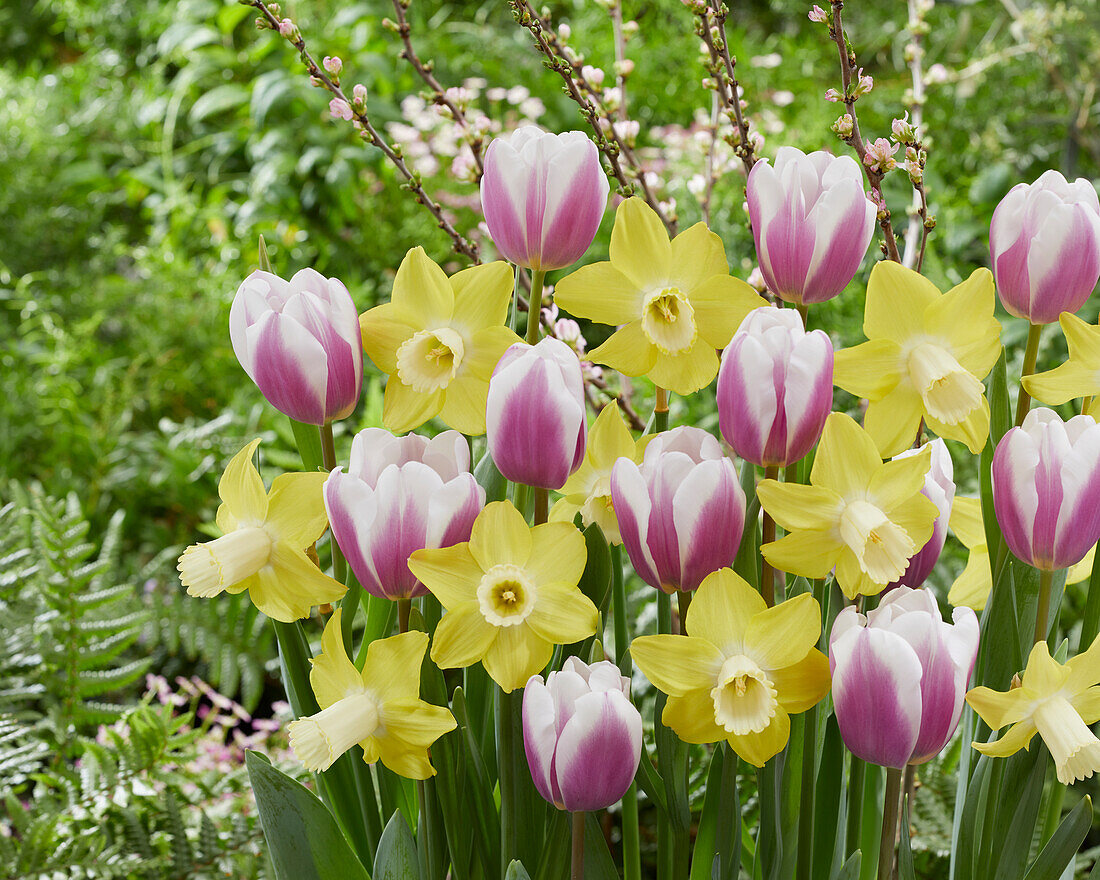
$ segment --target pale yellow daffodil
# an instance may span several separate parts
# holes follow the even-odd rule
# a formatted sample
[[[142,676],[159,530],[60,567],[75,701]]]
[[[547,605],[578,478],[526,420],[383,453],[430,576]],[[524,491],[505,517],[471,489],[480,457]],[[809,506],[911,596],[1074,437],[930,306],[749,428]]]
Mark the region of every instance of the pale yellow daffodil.
[[[251,601],[261,612],[278,621],[289,622],[309,616],[312,606],[330,603],[344,595],[347,587],[324,575],[305,552],[323,535],[328,523],[321,490],[327,473],[288,473],[276,477],[268,494],[251,459],[260,442],[257,438],[233,457],[219,482],[220,505],[215,519],[224,536],[210,542],[189,546],[178,561],[179,576],[189,595],[210,599],[224,591],[235,595],[248,589]]]
[[[953,607],[965,606],[977,611],[983,610],[992,589],[992,579],[987,541],[980,499],[956,496],[951,510],[949,526],[959,540],[969,551],[968,561],[964,569],[949,590],[948,601]]]
[[[1038,732],[1053,757],[1059,782],[1066,784],[1090,777],[1100,768],[1100,741],[1087,727],[1100,719],[1100,639],[1096,639],[1088,650],[1063,665],[1051,658],[1046,642],[1040,641],[1033,648],[1019,686],[1002,693],[986,687],[973,688],[965,699],[992,730],[1012,725],[998,740],[989,743],[973,742],[974,748],[987,755],[1003,758],[1029,746],[1033,736]]]
[[[596,633],[598,613],[594,605],[577,587],[588,558],[584,538],[572,524],[557,522],[529,527],[517,509],[508,501],[488,503],[474,522],[469,541],[448,548],[418,550],[409,558],[409,569],[447,609],[435,632],[431,653],[432,660],[442,668],[466,667],[481,660],[490,676],[506,693],[522,687],[550,661],[554,645],[578,642]]]
[[[1092,569],[1094,564],[1097,547],[1094,545],[1078,563],[1070,567],[1067,571],[1066,584],[1069,585],[1083,582],[1091,577]]]
[[[558,282],[553,293],[556,304],[574,315],[606,325],[624,325],[589,355],[592,361],[605,364],[631,377],[647,375],[656,385],[686,395],[705,386],[716,376],[719,362],[714,350],[724,348],[748,312],[766,303],[744,281],[731,277],[721,239],[700,221],[671,240],[657,214],[641,199],[633,196],[618,206],[610,246],[610,261],[583,267]]]
[[[874,595],[904,574],[909,560],[931,537],[938,507],[921,493],[930,464],[930,447],[912,455],[883,463],[870,436],[847,415],[835,412],[828,417],[810,475],[810,485],[763,480],[756,489],[763,508],[790,534],[760,548],[765,558],[774,568],[809,578],[822,578],[835,567],[836,580],[849,599],[861,594]]]
[[[815,647],[821,631],[819,604],[806,592],[771,608],[741,577],[726,567],[711,574],[699,585],[686,615],[685,634],[636,637],[629,648],[632,658],[649,680],[669,697],[661,721],[687,743],[712,743],[725,740],[743,760],[759,767],[785,747],[790,735],[790,715],[804,712],[821,700],[830,688],[828,658]]]
[[[428,746],[457,726],[450,710],[419,699],[421,664],[430,639],[425,632],[411,631],[370,643],[362,672],[358,671],[345,651],[340,626],[341,610],[334,612],[322,634],[322,653],[311,661],[310,681],[322,712],[292,722],[289,729],[291,747],[302,764],[312,771],[326,771],[339,756],[358,743],[363,749],[363,760],[369,764],[379,760],[393,772],[410,779],[426,779],[436,773],[429,760]]]
[[[438,414],[448,426],[471,436],[485,433],[486,400],[490,375],[506,348],[521,339],[505,325],[514,281],[513,268],[501,261],[462,270],[450,278],[419,246],[408,251],[397,272],[390,301],[361,314],[360,321],[364,350],[378,368],[389,376],[384,394],[383,425],[395,434],[412,430]]]
[[[913,444],[922,418],[931,430],[943,438],[963,441],[975,455],[985,446],[989,431],[989,408],[982,381],[1000,356],[1000,325],[994,317],[995,293],[991,272],[978,268],[968,279],[944,294],[918,273],[892,261],[882,261],[874,266],[869,280],[863,328],[869,342],[835,353],[834,384],[870,402],[863,423],[883,457],[893,457]]]
[[[1092,397],[1093,401],[1087,412],[1095,418],[1100,414],[1100,333],[1100,327],[1089,324],[1069,312],[1063,312],[1058,318],[1068,346],[1068,358],[1066,362],[1050,371],[1023,377],[1022,382],[1024,389],[1035,399],[1051,405],[1060,405],[1077,398]]]
[[[621,456],[640,464],[645,446],[654,435],[646,435],[635,442],[615,402],[603,408],[588,434],[586,452],[581,465],[569,478],[562,488],[563,497],[556,502],[550,512],[549,521],[572,523],[576,514],[580,513],[585,527],[595,523],[600,527],[608,544],[621,544],[622,540],[611,496],[611,474],[614,464]]]

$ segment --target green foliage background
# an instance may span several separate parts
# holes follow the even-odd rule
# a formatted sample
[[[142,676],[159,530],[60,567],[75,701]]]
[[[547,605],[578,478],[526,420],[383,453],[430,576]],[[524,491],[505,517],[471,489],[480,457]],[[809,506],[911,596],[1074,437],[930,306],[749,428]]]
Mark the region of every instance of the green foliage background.
[[[449,241],[398,185],[394,172],[343,123],[329,120],[327,94],[311,87],[291,47],[268,31],[256,32],[252,11],[229,0],[9,0],[0,11],[0,484],[40,485],[41,518],[85,520],[92,547],[108,543],[110,562],[96,576],[127,586],[132,622],[108,660],[111,689],[85,695],[122,710],[141,691],[135,680],[146,666],[169,674],[197,672],[252,707],[271,681],[272,636],[247,605],[226,610],[181,600],[170,559],[212,519],[217,474],[245,438],[263,434],[269,462],[294,467],[290,426],[268,407],[236,363],[227,338],[228,307],[238,283],[254,267],[256,237],[263,233],[283,274],[308,265],[344,280],[363,311],[387,295],[394,270],[408,247],[422,243],[436,260],[448,259]],[[1100,141],[1094,71],[1100,67],[1100,9],[1097,2],[955,0],[930,11],[925,65],[943,64],[946,81],[930,87],[925,115],[930,153],[927,184],[937,221],[926,269],[936,283],[953,284],[987,261],[987,229],[993,208],[1011,185],[1055,166],[1068,176],[1100,177]],[[842,150],[828,129],[840,108],[823,100],[825,88],[838,85],[835,49],[801,0],[731,3],[730,37],[752,119],[765,132],[765,157],[782,145]],[[409,12],[415,46],[446,86],[479,76],[491,87],[523,85],[547,105],[542,124],[555,129],[580,128],[582,121],[503,3],[415,0]],[[646,132],[654,126],[690,126],[698,109],[709,107],[690,13],[675,0],[624,0],[625,12],[640,28],[629,44],[631,115],[641,122],[641,144],[655,152],[663,145]],[[382,124],[401,119],[401,100],[422,88],[381,19],[394,13],[389,2],[285,2],[316,56],[341,55],[345,82],[366,84],[371,116]],[[908,86],[904,3],[864,0],[847,7],[849,36],[876,89],[858,105],[865,134],[886,137]],[[733,270],[747,276],[754,262],[740,174],[729,174],[716,188],[712,225],[725,239]],[[547,3],[591,63],[609,70],[614,56],[608,15],[590,0]],[[828,330],[849,343],[859,338],[862,277],[831,308]],[[666,182],[685,225],[701,215],[675,165]],[[888,181],[887,195],[902,229],[909,186],[900,174]],[[32,576],[8,566],[4,601],[24,601]],[[90,730],[56,723],[44,742],[67,749]],[[673,418],[707,423],[706,404],[678,403]],[[442,184],[457,204],[476,202],[473,184]],[[937,839],[930,839],[919,857],[935,875]],[[1017,359],[1022,327],[1010,324],[1004,340]],[[1061,341],[1050,336],[1040,362],[1059,358]],[[480,218],[459,205],[459,229],[471,229]],[[58,710],[31,702],[43,725]],[[591,252],[605,254],[609,222]],[[25,489],[4,497],[34,507]]]

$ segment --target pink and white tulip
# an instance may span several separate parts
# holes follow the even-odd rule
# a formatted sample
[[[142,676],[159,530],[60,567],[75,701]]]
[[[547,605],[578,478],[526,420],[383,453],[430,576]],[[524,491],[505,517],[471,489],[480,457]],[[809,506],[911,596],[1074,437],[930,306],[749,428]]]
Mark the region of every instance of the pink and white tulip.
[[[829,652],[834,708],[843,741],[853,754],[868,762],[895,768],[926,762],[941,751],[956,730],[978,647],[979,629],[977,617],[969,607],[954,608],[952,625],[943,621],[931,590],[898,587],[885,594],[879,606],[864,617],[851,605],[844,607],[833,625]]]
[[[822,329],[807,333],[797,312],[792,309],[760,308],[749,312],[723,353],[716,387],[721,434],[740,457],[761,466],[784,466],[802,459],[819,439],[832,405],[833,347],[828,335]]]
[[[1076,312],[1088,298],[1100,277],[1100,202],[1091,181],[1080,177],[1071,184],[1058,171],[1048,170],[1033,184],[1016,184],[995,209],[990,228],[990,247],[993,271],[999,296],[1007,311],[1038,325],[1057,321],[1061,311]]]
[[[481,188],[482,207],[489,232],[501,255],[519,266],[544,271],[566,267],[577,261],[589,247],[598,229],[606,207],[609,188],[595,144],[582,132],[548,133],[530,125],[521,127],[509,136],[495,139],[486,150]]]
[[[456,431],[448,430],[430,439],[416,435],[397,437],[377,427],[358,432],[353,441],[348,470],[334,468],[323,486],[324,501],[333,535],[360,584],[372,595],[387,599],[414,598],[428,592],[407,567],[408,557],[417,549],[446,547],[469,540],[472,525],[485,503],[485,494],[470,472],[470,451],[466,439]]]
[[[666,592],[695,590],[710,573],[734,563],[744,526],[746,502],[733,461],[723,456],[719,442],[705,431],[689,426],[658,434],[646,447],[641,467],[627,458],[620,458],[612,468],[611,495],[622,539],[635,571],[647,583]]]
[[[496,467],[506,479],[540,488],[559,490],[583,460],[587,435],[582,370],[577,354],[564,342],[547,336],[535,346],[517,342],[507,349],[497,365],[490,380],[486,408],[486,430],[489,449]]]
[[[524,690],[522,713],[525,752],[534,783],[540,794],[559,809],[575,812],[603,810],[620,800],[634,779],[640,759],[642,743],[642,721],[638,710],[629,700],[629,682],[612,662],[600,661],[589,666],[574,656],[564,662],[562,670],[549,673],[545,683],[541,675],[531,676]]]
[[[993,501],[996,517],[1009,548],[1018,558],[1039,569],[1053,571],[1077,564],[1100,538],[1100,426],[1091,416],[1079,415],[1064,423],[1051,409],[1037,408],[1029,413],[1021,426],[1009,430],[997,445],[992,462]]]
[[[938,438],[925,445],[931,449],[930,468],[926,475],[922,493],[936,505],[938,512],[933,528],[933,534],[920,550],[910,559],[906,571],[898,581],[887,586],[885,590],[901,585],[913,588],[919,588],[931,573],[941,554],[945,543],[956,488],[953,478],[953,463],[949,452],[943,440]],[[917,454],[923,450],[923,446],[919,449],[911,449],[897,455],[895,460]]]
[[[850,156],[836,157],[821,151],[807,155],[792,147],[779,148],[774,165],[762,161],[755,164],[747,180],[747,201],[760,268],[769,288],[785,301],[801,304],[821,303],[839,294],[857,272],[873,234],[877,211],[864,192],[861,168]]]
[[[255,271],[239,286],[230,310],[230,334],[232,347],[242,367],[274,407],[298,422],[319,425],[348,416],[358,403],[361,388],[363,355],[358,312],[346,287],[336,279],[328,279],[312,269],[302,269],[288,281],[266,271]]]

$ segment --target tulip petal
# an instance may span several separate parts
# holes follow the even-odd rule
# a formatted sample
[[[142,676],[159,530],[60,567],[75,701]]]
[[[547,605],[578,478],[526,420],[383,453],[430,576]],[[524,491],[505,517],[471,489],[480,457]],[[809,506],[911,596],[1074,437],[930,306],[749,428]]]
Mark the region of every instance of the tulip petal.
[[[680,590],[692,590],[708,575],[722,567],[733,565],[744,527],[745,501],[733,463],[724,458],[704,461],[694,466],[677,489],[672,501],[672,519],[679,551]]]
[[[554,700],[540,675],[531,677],[524,689],[522,701],[522,720],[525,753],[533,781],[541,796],[550,803],[561,806],[560,792],[555,790],[556,779],[553,774],[554,755],[557,744],[557,732]]]
[[[701,638],[690,636],[656,635],[636,637],[631,643],[630,650],[633,660],[654,686],[670,696],[682,697],[694,690],[704,689],[708,691],[715,686],[724,658],[716,646]]]
[[[494,626],[485,620],[475,599],[457,605],[447,611],[440,620],[433,638],[430,656],[433,662],[442,669],[470,666],[484,657],[502,629]]]
[[[767,727],[760,732],[741,735],[730,735],[728,739],[729,744],[739,757],[756,767],[760,768],[786,746],[790,736],[790,716],[781,708],[777,708],[776,713]]]
[[[817,642],[821,631],[820,606],[810,593],[802,593],[753,616],[744,640],[747,655],[765,670],[786,668],[800,662]]]
[[[642,745],[642,725],[640,715],[620,690],[588,693],[575,701],[573,717],[564,726],[558,739],[554,760],[557,783],[565,809],[573,812],[603,810],[620,800],[632,782],[639,764]]]
[[[797,714],[805,711],[820,702],[829,691],[831,681],[828,658],[818,648],[813,648],[796,664],[780,669],[768,670],[768,675],[777,692],[778,704],[788,713]]]
[[[318,472],[314,473],[287,473],[279,475],[273,480],[269,500],[267,524],[275,540],[284,541],[298,549],[303,549],[315,543],[324,533],[328,525],[322,489],[329,474]]]
[[[579,642],[596,632],[598,621],[598,613],[593,603],[575,586],[566,586],[562,584],[539,585],[535,606],[526,620],[527,625],[541,638],[553,644],[570,644]],[[561,525],[579,535],[573,525]]]
[[[641,197],[632,197],[622,201],[617,210],[609,249],[610,261],[640,289],[645,290],[663,285],[669,274],[671,262],[671,246],[666,229],[655,211]]]
[[[461,543],[449,548],[416,550],[409,558],[408,566],[415,577],[449,610],[473,599],[484,572],[472,554],[468,543]]]
[[[521,625],[499,628],[497,637],[489,647],[483,658],[483,663],[490,676],[506,694],[524,686],[529,678],[543,670],[550,661],[553,653],[553,644],[539,637],[531,628]]]
[[[267,518],[269,501],[261,477],[252,462],[252,458],[261,441],[256,438],[235,454],[227,466],[219,482],[218,492],[229,513],[238,525],[253,526],[260,526]]]
[[[252,378],[264,396],[274,407],[297,421],[320,425],[325,421],[329,367],[325,348],[304,326],[291,317],[271,311],[266,313],[246,330],[247,344],[253,359]]]
[[[685,624],[686,632],[692,636],[701,638],[716,646],[725,657],[744,652],[744,640],[753,616],[766,610],[767,606],[760,594],[730,568],[722,568],[705,578],[696,591],[688,610]]]
[[[601,262],[582,267],[559,281],[554,287],[554,302],[572,315],[610,326],[614,326],[637,320],[641,315],[644,293],[637,285],[610,262]]]

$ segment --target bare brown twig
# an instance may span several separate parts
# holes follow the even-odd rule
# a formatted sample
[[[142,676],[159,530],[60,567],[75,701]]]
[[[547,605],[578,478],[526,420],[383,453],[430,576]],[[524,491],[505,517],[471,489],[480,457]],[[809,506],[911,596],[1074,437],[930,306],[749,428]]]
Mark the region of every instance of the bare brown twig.
[[[730,54],[724,26],[729,11],[725,3],[712,0],[703,0],[696,6],[697,32],[706,45],[710,56],[709,70],[712,74],[720,100],[731,123],[735,129],[734,136],[727,139],[744,166],[747,175],[757,160],[747,123],[741,106],[740,87],[735,75],[736,60]]]
[[[909,176],[914,190],[905,240],[903,264],[919,272],[923,265],[929,235],[935,224],[935,217],[929,217],[927,195],[924,184],[924,171],[927,160],[927,148],[917,140],[913,146],[913,154],[910,160]],[[905,51],[911,75],[911,92],[909,102],[910,122],[916,138],[920,136],[925,98],[923,68],[923,36],[928,28],[923,17],[932,0],[907,0],[911,40]]]
[[[452,239],[454,251],[476,263],[480,262],[479,247],[456,230],[443,213],[442,207],[427,193],[422,184],[420,174],[408,166],[399,150],[390,145],[372,123],[364,110],[354,102],[348,99],[340,87],[314,59],[307,49],[304,39],[296,25],[283,23],[268,6],[266,0],[247,0],[247,4],[258,10],[263,17],[256,22],[260,27],[269,28],[280,33],[296,48],[314,83],[323,87],[350,109],[353,123],[361,138],[379,149],[394,166],[406,181],[405,185],[413,194],[416,201],[425,207],[435,218],[438,226]]]

